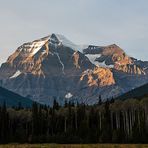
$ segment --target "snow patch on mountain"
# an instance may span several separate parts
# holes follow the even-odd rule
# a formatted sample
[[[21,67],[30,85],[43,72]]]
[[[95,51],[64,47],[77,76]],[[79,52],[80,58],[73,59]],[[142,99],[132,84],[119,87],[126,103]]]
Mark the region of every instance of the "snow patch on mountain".
[[[41,42],[37,42],[33,43],[31,49],[32,47],[31,54],[34,55],[41,49],[41,47],[47,42],[45,41],[39,41]]]
[[[69,47],[73,49],[77,48],[77,45],[76,45],[69,40],[64,36],[59,34],[56,34],[57,39],[58,37],[59,42],[63,44],[64,46]]]
[[[10,78],[10,79],[18,77],[21,73],[18,69]]]
[[[101,67],[112,68],[114,68],[114,65],[107,65],[106,66],[105,61],[101,62],[98,62]]]
[[[62,70],[63,74],[65,74],[64,70],[64,66],[63,62],[62,62],[60,57],[58,53],[56,52],[53,53],[58,57],[58,59],[59,61],[62,66]]]
[[[89,58],[90,62],[99,67],[99,66],[102,67],[112,68],[115,66],[113,65],[106,65],[105,61],[101,62],[98,62],[96,59],[102,56],[100,55],[102,54],[88,54],[84,55],[87,56]]]
[[[70,98],[73,96],[69,91],[65,96],[65,98],[69,99]]]
[[[50,36],[43,38],[32,42],[26,43],[21,46],[17,49],[19,49],[19,51],[23,51],[32,56],[34,56],[42,47],[48,40],[50,37]]]
[[[87,54],[85,55],[89,58],[90,62],[97,66],[100,66],[98,61],[95,60],[100,57],[101,57],[101,54]]]

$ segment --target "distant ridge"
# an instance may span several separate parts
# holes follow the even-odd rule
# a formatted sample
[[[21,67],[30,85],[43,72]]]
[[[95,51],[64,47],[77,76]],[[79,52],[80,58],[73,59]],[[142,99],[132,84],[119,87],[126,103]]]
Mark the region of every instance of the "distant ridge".
[[[29,99],[21,96],[8,90],[4,88],[0,87],[0,105],[3,105],[4,101],[8,107],[13,106],[18,106],[20,103],[22,107],[31,107],[33,102],[34,101],[32,101]]]
[[[146,84],[142,86],[134,89],[118,97],[117,99],[123,99],[136,98],[140,98],[148,95],[148,84]]]

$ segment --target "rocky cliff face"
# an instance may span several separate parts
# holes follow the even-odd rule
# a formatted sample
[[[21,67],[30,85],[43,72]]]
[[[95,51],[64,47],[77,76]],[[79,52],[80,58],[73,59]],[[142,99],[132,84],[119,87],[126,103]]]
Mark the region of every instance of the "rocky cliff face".
[[[80,80],[80,81],[84,81],[82,80],[86,79],[88,86],[93,86],[102,87],[111,85],[115,84],[115,80],[114,79],[113,74],[110,70],[110,69],[99,67],[95,67],[93,70],[89,69],[83,72],[81,77]]]
[[[65,99],[88,103],[95,103],[97,100],[99,95],[102,95],[102,99],[110,98],[118,95],[142,84],[146,81],[148,81],[148,77],[143,65],[143,67],[139,64],[134,59],[129,57],[123,50],[116,45],[112,45],[104,47],[96,46],[88,46],[88,48],[84,49],[82,54],[79,50],[79,46],[74,44],[63,36],[55,34],[52,34],[48,36],[35,41],[26,43],[21,46],[10,56],[6,62],[1,65],[0,70],[0,85],[21,95],[29,97],[33,100],[37,101],[44,104],[52,104],[54,97],[62,104],[65,100]],[[132,81],[136,78],[136,80]]]
[[[134,59],[128,56],[121,48],[114,44],[113,45],[105,46],[104,47],[98,46],[90,46],[87,48],[83,50],[83,53],[91,59],[96,63],[94,64],[102,65],[102,64],[106,67],[108,67],[116,69],[116,70],[124,72],[130,74],[145,74],[145,70],[140,65],[136,63]],[[92,55],[93,56],[98,55],[93,59],[92,59]]]

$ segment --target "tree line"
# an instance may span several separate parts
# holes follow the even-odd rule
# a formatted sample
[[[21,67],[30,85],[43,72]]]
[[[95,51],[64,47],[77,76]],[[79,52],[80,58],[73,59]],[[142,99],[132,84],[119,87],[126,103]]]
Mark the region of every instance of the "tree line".
[[[36,103],[33,103],[32,108],[23,108],[20,103],[17,107],[6,108],[6,102],[0,108],[0,143],[11,143],[9,142],[28,143],[148,143],[148,97],[144,97],[143,99],[130,99],[122,101],[120,100],[107,100],[106,102],[102,102],[100,97],[97,104],[91,106],[83,104],[76,104],[69,102],[65,102],[65,106],[60,106],[54,99],[53,108],[45,105],[40,105]]]

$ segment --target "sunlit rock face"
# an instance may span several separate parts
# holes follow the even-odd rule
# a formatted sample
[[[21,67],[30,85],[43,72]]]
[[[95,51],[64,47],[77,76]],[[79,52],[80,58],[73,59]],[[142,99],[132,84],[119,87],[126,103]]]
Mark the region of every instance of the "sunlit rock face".
[[[86,78],[88,86],[93,86],[102,87],[111,85],[115,84],[115,80],[114,80],[112,72],[111,73],[110,69],[100,67],[96,67],[92,70],[87,70],[83,72],[81,77],[80,80],[81,81],[85,80]]]
[[[55,98],[62,104],[65,102],[65,99],[92,104],[96,103],[98,100],[98,96],[101,95],[103,99],[111,98],[141,85],[147,81],[148,81],[147,70],[146,62],[139,61],[135,59],[128,56],[121,48],[114,44],[109,46],[101,47],[103,46],[89,46],[80,52],[80,46],[73,43],[61,35],[56,34],[52,34],[48,36],[31,42],[29,42],[24,44],[16,49],[16,51],[11,55],[9,57],[7,61],[1,65],[0,70],[0,85],[21,95],[29,97],[33,100],[45,104],[51,104]]]
[[[136,63],[134,59],[130,57],[118,46],[114,44],[113,45],[105,46],[90,46],[87,48],[83,50],[83,52],[86,56],[90,57],[91,60],[93,55],[95,58],[93,60],[96,66],[97,62],[99,66],[103,64],[106,67],[108,67],[116,69],[116,70],[124,72],[130,74],[145,74],[145,70],[139,65]],[[96,54],[96,58],[95,56]]]

